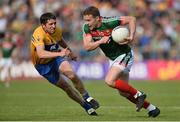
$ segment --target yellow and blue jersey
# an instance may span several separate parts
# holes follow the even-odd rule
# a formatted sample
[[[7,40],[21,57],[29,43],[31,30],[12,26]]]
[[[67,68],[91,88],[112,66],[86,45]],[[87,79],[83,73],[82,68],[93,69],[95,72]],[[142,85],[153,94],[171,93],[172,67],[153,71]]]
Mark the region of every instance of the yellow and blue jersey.
[[[39,58],[37,54],[36,47],[40,45],[43,45],[45,49],[45,50],[50,51],[58,51],[60,48],[59,41],[63,40],[62,39],[62,32],[60,28],[56,28],[55,32],[54,33],[50,35],[50,34],[45,32],[42,27],[43,26],[40,26],[36,28],[32,36],[30,48],[31,50],[31,55],[32,61],[34,65],[39,64],[46,64],[52,60],[54,59],[52,58]]]

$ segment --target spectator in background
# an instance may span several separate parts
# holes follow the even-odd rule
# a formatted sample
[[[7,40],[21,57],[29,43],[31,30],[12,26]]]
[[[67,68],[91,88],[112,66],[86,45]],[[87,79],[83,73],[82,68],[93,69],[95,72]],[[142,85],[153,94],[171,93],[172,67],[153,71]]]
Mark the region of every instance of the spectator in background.
[[[157,25],[156,32],[154,33],[154,37],[153,35],[151,42],[152,40],[151,45],[152,43],[151,48],[152,46],[151,54],[152,54],[154,55],[150,58],[153,59],[153,58],[156,59],[167,59],[165,60],[169,59],[170,55],[169,52],[171,49],[171,42],[170,38],[169,38],[166,36],[164,31],[162,27],[160,26],[162,25]]]
[[[3,10],[0,8],[0,41],[2,41],[3,37],[4,39],[6,29],[7,27],[7,20],[5,15],[4,14]]]
[[[13,52],[16,46],[16,45],[17,44],[12,42],[12,37],[11,33],[7,32],[6,31],[5,36],[3,40],[0,44],[0,51],[2,54],[1,53],[2,57],[0,59],[0,80],[4,82],[6,87],[9,87],[10,86],[11,74],[10,69],[13,64],[13,62],[12,58]]]

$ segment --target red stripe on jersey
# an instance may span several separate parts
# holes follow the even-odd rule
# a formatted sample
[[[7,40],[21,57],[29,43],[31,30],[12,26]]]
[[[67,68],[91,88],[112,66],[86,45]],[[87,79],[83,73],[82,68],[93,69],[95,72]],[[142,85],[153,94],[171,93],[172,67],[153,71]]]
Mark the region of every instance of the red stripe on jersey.
[[[90,33],[93,37],[102,36],[100,37],[106,36],[110,36],[112,31],[112,29],[105,29],[107,30],[98,31],[100,30],[92,31]]]

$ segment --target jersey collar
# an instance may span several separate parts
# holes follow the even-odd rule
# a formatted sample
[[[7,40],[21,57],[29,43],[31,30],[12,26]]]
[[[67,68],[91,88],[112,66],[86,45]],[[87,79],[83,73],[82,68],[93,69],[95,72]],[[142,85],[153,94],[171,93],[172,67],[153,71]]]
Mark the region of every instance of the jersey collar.
[[[102,25],[102,17],[100,15],[98,22],[98,27],[97,28],[101,27]]]

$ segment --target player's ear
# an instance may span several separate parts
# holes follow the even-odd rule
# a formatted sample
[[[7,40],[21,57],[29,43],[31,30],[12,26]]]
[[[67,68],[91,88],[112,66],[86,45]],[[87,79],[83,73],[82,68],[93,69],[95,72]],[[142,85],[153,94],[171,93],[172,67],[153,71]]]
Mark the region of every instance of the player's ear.
[[[41,24],[41,25],[44,30],[46,27],[46,25],[45,24]]]
[[[44,29],[45,25],[45,24],[41,24],[41,25]]]

